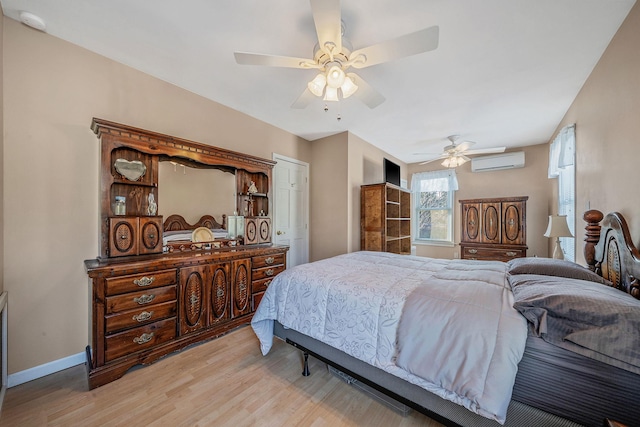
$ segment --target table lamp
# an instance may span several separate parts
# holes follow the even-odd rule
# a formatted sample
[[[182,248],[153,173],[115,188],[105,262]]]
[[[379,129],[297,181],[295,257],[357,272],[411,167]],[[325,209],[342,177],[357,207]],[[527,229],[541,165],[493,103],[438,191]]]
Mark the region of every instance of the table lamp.
[[[564,254],[560,245],[559,237],[573,237],[567,223],[567,219],[566,215],[550,215],[549,218],[548,226],[543,236],[550,237],[555,237],[556,241],[555,242],[553,253],[553,259],[564,259]]]

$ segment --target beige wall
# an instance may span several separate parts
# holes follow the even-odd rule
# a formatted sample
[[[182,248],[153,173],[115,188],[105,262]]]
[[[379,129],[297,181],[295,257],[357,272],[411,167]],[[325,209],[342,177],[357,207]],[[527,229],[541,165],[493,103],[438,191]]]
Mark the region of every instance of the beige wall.
[[[310,206],[310,261],[315,261],[348,252],[348,242],[347,237],[349,232],[348,203],[347,173],[348,157],[348,132],[343,133],[313,141],[311,147],[313,163],[310,167],[310,191],[311,195]]]
[[[637,50],[640,45],[640,3],[636,3],[591,74],[560,124],[558,130],[567,124],[576,123],[576,189],[577,193],[576,210],[579,214],[576,223],[577,261],[583,262],[581,247],[584,237],[584,229],[581,214],[588,205],[605,213],[615,211],[621,212],[628,221],[632,238],[637,246],[640,235],[640,198],[638,194],[638,159],[640,155],[640,57]]]
[[[469,162],[456,169],[459,189],[455,194],[454,219],[454,247],[427,245],[417,245],[416,251],[417,255],[438,258],[453,258],[461,252],[459,247],[461,222],[459,205],[458,200],[478,198],[522,196],[528,196],[526,216],[528,256],[548,256],[548,239],[542,235],[546,229],[549,212],[549,198],[550,186],[547,178],[548,156],[548,144],[541,144],[516,150],[525,152],[525,167],[516,169],[473,173]],[[419,172],[442,169],[440,162],[433,162],[422,166],[416,163],[409,165],[409,175]]]
[[[311,161],[310,143],[265,123],[73,45],[4,18],[4,177],[4,285],[10,298],[9,329],[9,373],[14,373],[81,352],[87,344],[89,287],[82,260],[94,258],[98,253],[98,142],[89,128],[93,116],[270,159],[275,152],[307,162]]]

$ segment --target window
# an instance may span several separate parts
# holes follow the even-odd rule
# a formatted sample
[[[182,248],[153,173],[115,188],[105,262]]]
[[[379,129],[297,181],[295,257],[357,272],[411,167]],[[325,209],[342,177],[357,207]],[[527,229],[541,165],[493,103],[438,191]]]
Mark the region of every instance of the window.
[[[575,125],[569,125],[562,129],[552,143],[550,149],[549,174],[549,178],[558,178],[558,215],[567,215],[567,223],[570,231],[575,236],[575,189],[576,185],[575,178]],[[575,237],[561,237],[560,240],[560,245],[564,253],[565,259],[571,261],[575,261]]]
[[[455,169],[420,173],[412,175],[412,189],[414,213],[414,240],[418,242],[445,243],[453,243],[453,210],[454,194],[458,187]]]

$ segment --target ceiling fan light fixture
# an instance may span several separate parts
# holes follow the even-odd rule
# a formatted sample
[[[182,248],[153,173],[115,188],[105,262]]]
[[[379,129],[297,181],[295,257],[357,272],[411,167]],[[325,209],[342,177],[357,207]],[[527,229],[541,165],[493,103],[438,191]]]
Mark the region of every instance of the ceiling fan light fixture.
[[[339,101],[337,89],[328,85],[326,87],[324,99],[326,101]]]
[[[358,90],[358,86],[354,83],[351,77],[347,76],[346,76],[344,80],[344,82],[341,86],[341,88],[342,94],[345,99],[352,95]]]
[[[336,65],[332,65],[327,72],[326,77],[326,82],[328,86],[336,89],[341,87],[344,82],[346,77],[345,73],[340,66]]]
[[[310,92],[319,97],[323,96],[324,89],[326,85],[326,78],[324,74],[318,74],[313,80],[308,83],[308,88]]]
[[[442,165],[448,168],[454,168],[462,165],[468,161],[464,158],[459,156],[452,156],[444,159],[442,163]]]

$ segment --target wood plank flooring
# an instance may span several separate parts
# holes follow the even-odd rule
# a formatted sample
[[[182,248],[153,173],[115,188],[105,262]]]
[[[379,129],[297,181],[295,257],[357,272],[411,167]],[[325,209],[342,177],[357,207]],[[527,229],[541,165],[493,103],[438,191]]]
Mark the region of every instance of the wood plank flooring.
[[[80,365],[40,379],[11,388],[7,392],[0,416],[0,426],[231,426],[235,427],[248,426],[417,426],[440,427],[438,423],[415,411],[403,416],[329,373],[324,364],[310,357],[311,377],[302,377],[302,357],[300,351],[278,340],[265,358],[260,354],[258,341],[250,327],[242,327],[220,338],[176,353],[144,368],[134,368],[120,379],[91,391],[87,389],[85,367]]]

